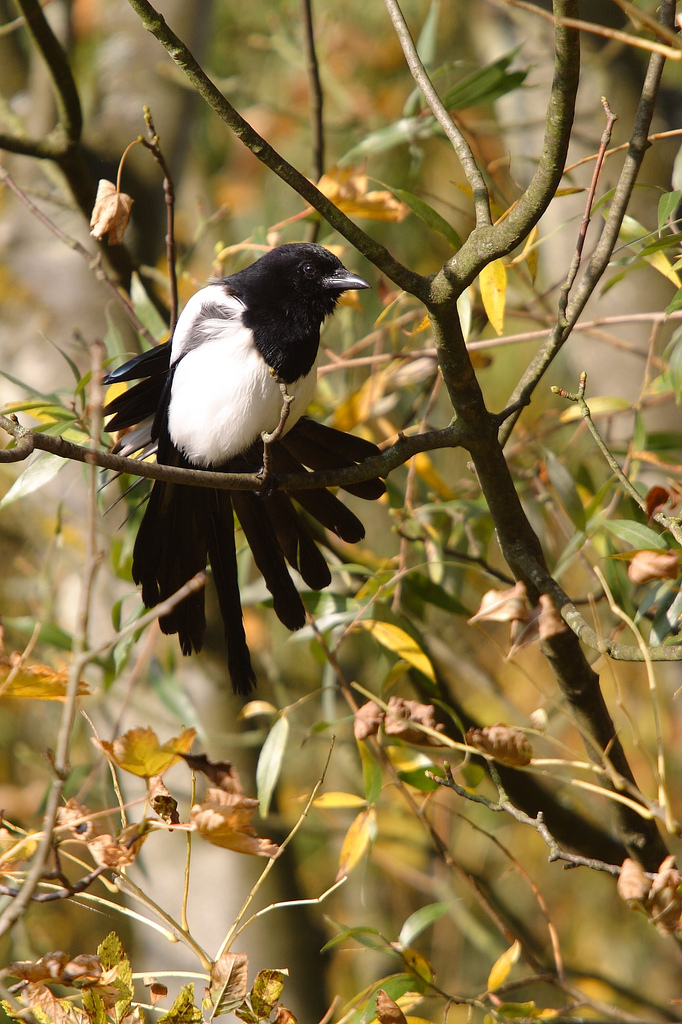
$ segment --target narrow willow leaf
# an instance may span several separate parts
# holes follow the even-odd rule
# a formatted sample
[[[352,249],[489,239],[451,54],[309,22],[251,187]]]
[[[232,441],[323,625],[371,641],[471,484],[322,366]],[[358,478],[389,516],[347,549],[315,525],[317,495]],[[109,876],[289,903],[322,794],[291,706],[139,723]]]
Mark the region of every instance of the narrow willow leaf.
[[[667,546],[662,536],[647,526],[631,520],[603,520],[602,526],[617,537],[635,548],[640,549],[650,548],[655,549],[665,549]]]
[[[37,458],[33,458],[5,495],[0,502],[0,510],[5,508],[41,488],[56,476],[68,461],[50,453],[41,453]]]
[[[265,818],[268,813],[273,793],[279,777],[289,734],[289,722],[287,716],[283,714],[275,723],[264,743],[258,761],[256,775],[257,793],[260,804],[260,811],[261,817]]]
[[[504,317],[506,298],[507,276],[506,268],[501,259],[497,259],[486,265],[479,275],[479,285],[483,304],[490,323],[498,336],[502,336],[504,329]]]
[[[362,763],[365,798],[368,805],[374,804],[378,798],[382,788],[383,782],[383,771],[381,766],[366,743],[359,741],[358,746]]]
[[[488,991],[494,991],[502,985],[507,979],[512,968],[519,958],[521,947],[517,939],[498,959],[491,969],[488,979],[487,984]]]
[[[365,808],[353,821],[344,839],[339,859],[339,868],[336,876],[338,880],[349,874],[365,855],[374,837],[376,829],[376,813],[373,808]]]
[[[450,906],[449,902],[437,902],[420,908],[406,919],[399,934],[399,941],[402,947],[409,947],[417,937],[432,924],[446,914]]]
[[[426,202],[409,191],[399,188],[393,188],[389,186],[390,190],[397,199],[402,202],[421,220],[430,228],[444,237],[456,251],[461,248],[462,242],[457,232],[443,217]]]
[[[358,622],[355,628],[367,630],[381,645],[419,670],[433,682],[435,682],[435,676],[433,668],[427,656],[414,639],[400,627],[379,620],[363,619]]]

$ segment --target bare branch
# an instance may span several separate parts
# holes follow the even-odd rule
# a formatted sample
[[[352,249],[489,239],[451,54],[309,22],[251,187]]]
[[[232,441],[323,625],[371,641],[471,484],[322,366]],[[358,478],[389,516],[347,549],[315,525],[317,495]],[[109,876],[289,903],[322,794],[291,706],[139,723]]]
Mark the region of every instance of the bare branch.
[[[491,226],[492,222],[488,189],[483,176],[476,162],[470,147],[464,136],[438,95],[420,58],[399,4],[396,0],[385,0],[386,7],[399,40],[411,74],[426,100],[430,109],[452,146],[461,164],[473,193],[477,227]]]

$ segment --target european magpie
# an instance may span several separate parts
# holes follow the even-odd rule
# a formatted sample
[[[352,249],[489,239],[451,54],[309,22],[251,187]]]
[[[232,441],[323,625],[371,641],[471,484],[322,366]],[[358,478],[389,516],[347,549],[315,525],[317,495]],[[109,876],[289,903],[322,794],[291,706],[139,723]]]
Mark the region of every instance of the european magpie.
[[[351,466],[378,452],[375,444],[311,420],[303,415],[314,392],[321,323],[333,312],[342,292],[371,287],[362,278],[348,271],[333,253],[315,244],[293,243],[274,248],[250,266],[197,292],[182,311],[171,340],[136,357],[105,377],[104,384],[139,381],[105,406],[108,432],[125,431],[114,449],[126,455],[155,453],[159,464],[231,472],[255,472],[263,466],[263,434],[277,430],[283,409],[282,381],[293,400],[280,437],[267,446],[271,469],[275,474]],[[229,673],[236,693],[247,694],[256,681],[245,637],[238,584],[234,523],[235,513],[272,598],[276,615],[292,631],[305,625],[305,608],[285,563],[298,570],[306,585],[318,591],[332,582],[329,567],[306,526],[305,513],[346,542],[355,543],[365,537],[362,522],[328,489],[254,492],[219,490],[154,481],[134,546],[132,573],[147,608],[159,604],[210,563],[224,623]],[[206,627],[203,590],[187,598],[159,620],[164,634],[177,633],[184,655],[201,649]],[[386,491],[382,480],[374,479],[344,488],[364,498],[375,499]]]

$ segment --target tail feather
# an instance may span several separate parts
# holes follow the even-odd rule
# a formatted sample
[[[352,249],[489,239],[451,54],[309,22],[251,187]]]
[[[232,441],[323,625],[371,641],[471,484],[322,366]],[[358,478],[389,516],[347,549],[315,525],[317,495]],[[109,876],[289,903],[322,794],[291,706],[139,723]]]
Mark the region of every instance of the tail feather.
[[[234,491],[232,495],[233,506],[250,547],[256,564],[273,598],[273,607],[280,621],[292,631],[301,628],[305,623],[305,609],[300,596],[288,572],[284,557],[278,543],[276,534],[262,504],[262,499],[252,493],[244,491]]]
[[[354,435],[347,434],[311,420],[303,416],[288,433],[281,439],[280,444],[305,466],[313,470],[351,467],[367,458],[379,454],[379,450],[374,444]],[[359,497],[373,500],[385,493],[386,487],[382,480],[375,478],[357,483],[342,485],[343,489]]]
[[[357,543],[365,537],[365,531],[362,522],[347,506],[328,490],[320,488],[287,492],[303,509],[323,526],[348,543]],[[303,465],[288,451],[281,446],[273,446],[273,458],[275,471],[281,473],[296,473],[305,472]]]
[[[210,511],[208,541],[208,553],[224,626],[229,671],[234,691],[245,696],[256,683],[244,630],[239,588],[235,542],[233,510],[230,492],[217,490],[209,493]]]
[[[314,542],[287,495],[280,492],[275,492],[264,499],[265,508],[275,533],[277,541],[289,564],[300,573],[305,583],[314,590],[322,590],[331,583],[331,574],[326,560]]]
[[[147,607],[153,607],[171,596],[195,575],[207,566],[207,545],[208,519],[205,494],[202,489],[179,486],[155,481],[133,549],[133,579],[142,586],[142,600]],[[203,589],[187,597],[168,614],[160,617],[159,624],[163,633],[170,634],[177,633],[183,653],[201,650],[206,630]]]

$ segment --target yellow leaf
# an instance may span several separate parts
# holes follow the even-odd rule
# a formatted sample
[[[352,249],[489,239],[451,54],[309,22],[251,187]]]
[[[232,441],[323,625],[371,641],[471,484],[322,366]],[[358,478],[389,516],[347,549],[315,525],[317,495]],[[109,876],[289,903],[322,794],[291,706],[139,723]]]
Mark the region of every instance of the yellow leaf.
[[[434,977],[434,971],[429,961],[420,953],[412,947],[407,947],[402,950],[403,958],[406,964],[416,976],[427,983],[431,983]]]
[[[348,875],[364,856],[374,836],[376,828],[376,816],[374,808],[366,808],[355,818],[347,832],[343,842],[339,860],[339,868],[337,874],[337,880]]]
[[[431,681],[435,682],[435,676],[433,668],[427,656],[412,637],[398,626],[378,620],[364,619],[358,622],[354,628],[361,628],[366,630],[384,647],[404,660],[427,676]]]
[[[479,285],[483,304],[490,323],[498,335],[502,335],[504,327],[504,316],[506,295],[507,271],[501,259],[497,259],[484,267],[479,276]]]
[[[278,714],[277,708],[269,702],[262,700],[252,700],[243,707],[237,716],[237,720],[244,720],[263,715],[270,716]]]
[[[627,399],[617,396],[604,395],[600,396],[591,397],[588,403],[592,417],[603,415],[611,415],[631,409],[631,404]],[[572,404],[562,412],[559,419],[561,423],[571,422],[582,418],[582,414],[579,408],[576,404]]]
[[[672,267],[670,262],[663,252],[660,251],[644,256],[644,259],[655,269],[674,284],[678,288],[682,287],[682,281],[680,277]]]
[[[537,271],[538,255],[537,243],[539,238],[539,229],[536,224],[527,237],[521,253],[517,256],[509,263],[509,267],[513,267],[524,261],[527,263],[531,279],[534,283]]]
[[[47,700],[63,700],[66,694],[68,682],[68,671],[57,672],[48,666],[42,665],[25,666],[21,665],[14,667],[10,664],[0,663],[0,696],[30,699]],[[78,682],[78,695],[88,695],[90,692],[84,682]]]
[[[409,215],[410,209],[388,190],[368,191],[368,177],[360,173],[354,168],[342,168],[334,167],[317,182],[319,189],[342,211],[351,217],[360,217],[377,220],[399,222]]]
[[[431,458],[425,451],[417,454],[414,458],[416,471],[420,478],[440,497],[447,501],[454,500],[455,495],[435,468]]]
[[[358,795],[342,792],[328,792],[313,800],[313,806],[324,809],[351,808],[363,807],[366,806],[366,800]]]
[[[517,939],[498,959],[491,969],[487,983],[487,987],[488,991],[493,991],[500,987],[507,979],[512,967],[517,961],[519,957],[521,947]]]
[[[146,778],[162,774],[180,759],[181,754],[188,753],[196,735],[195,729],[185,729],[176,737],[172,738],[161,745],[154,731],[149,727],[139,727],[129,731],[112,742],[101,741],[101,747],[107,757],[124,770],[134,775]]]

